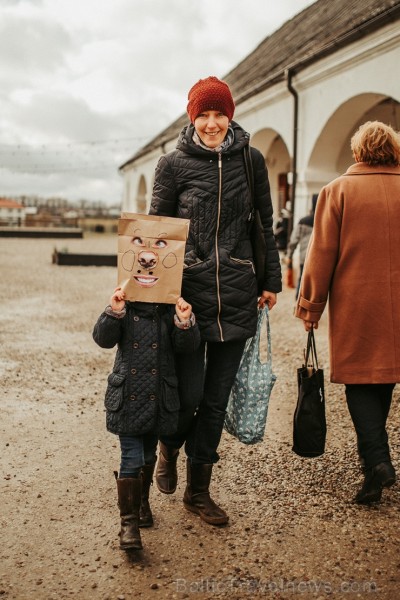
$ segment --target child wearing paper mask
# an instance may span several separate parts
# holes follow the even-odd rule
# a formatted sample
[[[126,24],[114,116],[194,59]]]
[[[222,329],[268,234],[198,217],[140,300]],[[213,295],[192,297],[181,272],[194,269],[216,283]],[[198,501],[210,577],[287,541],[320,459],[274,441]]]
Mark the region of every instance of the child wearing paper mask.
[[[124,550],[140,550],[142,545],[139,527],[152,527],[153,519],[149,501],[149,492],[156,460],[156,451],[159,435],[175,432],[177,428],[179,403],[174,353],[187,353],[196,350],[200,343],[200,335],[191,306],[181,296],[174,305],[127,301],[125,292],[119,286],[110,298],[110,302],[99,318],[93,330],[93,339],[101,348],[111,348],[118,345],[113,371],[109,376],[105,399],[107,430],[119,436],[121,451],[120,475],[115,472],[121,521],[120,548]]]

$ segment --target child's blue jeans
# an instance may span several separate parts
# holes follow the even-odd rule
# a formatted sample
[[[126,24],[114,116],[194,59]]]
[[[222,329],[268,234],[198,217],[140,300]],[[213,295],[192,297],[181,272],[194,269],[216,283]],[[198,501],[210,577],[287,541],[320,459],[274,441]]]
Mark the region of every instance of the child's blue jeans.
[[[141,469],[144,465],[153,465],[156,461],[156,452],[158,440],[158,435],[146,434],[141,436],[127,435],[119,435],[121,451],[121,460],[119,478],[136,478],[139,476]]]

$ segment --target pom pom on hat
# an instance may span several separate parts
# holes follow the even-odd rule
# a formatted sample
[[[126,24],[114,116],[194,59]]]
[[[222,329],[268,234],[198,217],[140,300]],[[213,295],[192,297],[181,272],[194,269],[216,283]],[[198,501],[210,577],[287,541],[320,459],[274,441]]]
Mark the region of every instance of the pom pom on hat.
[[[207,110],[216,110],[221,112],[228,117],[229,121],[233,118],[235,106],[230,89],[227,83],[213,76],[204,79],[200,79],[197,83],[193,85],[188,94],[188,99],[187,112],[192,123],[193,123],[199,114]]]

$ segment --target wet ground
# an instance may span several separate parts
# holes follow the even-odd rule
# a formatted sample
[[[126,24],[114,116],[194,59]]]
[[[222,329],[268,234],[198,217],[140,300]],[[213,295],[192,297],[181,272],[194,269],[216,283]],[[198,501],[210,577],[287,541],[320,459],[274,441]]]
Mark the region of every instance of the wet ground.
[[[211,492],[230,514],[230,525],[214,529],[183,509],[184,457],[179,458],[180,482],[175,496],[162,496],[154,486],[151,495],[156,527],[143,531],[144,552],[127,556],[118,547],[118,512],[113,471],[119,463],[117,440],[105,431],[103,404],[106,377],[113,362],[114,350],[102,350],[92,342],[91,332],[116,283],[116,269],[104,267],[60,267],[50,262],[54,246],[63,251],[111,253],[116,251],[115,237],[93,236],[82,240],[0,239],[1,362],[0,421],[1,508],[0,597],[5,599],[62,600],[67,598],[102,600],[164,599],[329,598],[372,598],[394,600],[400,594],[400,494],[399,483],[385,492],[380,506],[360,507],[351,502],[362,480],[357,461],[354,432],[344,401],[343,386],[329,384],[326,316],[317,332],[318,357],[325,369],[328,431],[326,453],[318,459],[301,459],[291,451],[292,417],[296,401],[296,368],[300,365],[305,336],[301,322],[293,317],[294,291],[286,288],[271,314],[273,362],[277,380],[271,398],[265,440],[260,444],[246,447],[224,432],[220,448],[221,459],[215,468]],[[397,389],[388,425],[395,466],[399,469],[400,427],[399,393]]]

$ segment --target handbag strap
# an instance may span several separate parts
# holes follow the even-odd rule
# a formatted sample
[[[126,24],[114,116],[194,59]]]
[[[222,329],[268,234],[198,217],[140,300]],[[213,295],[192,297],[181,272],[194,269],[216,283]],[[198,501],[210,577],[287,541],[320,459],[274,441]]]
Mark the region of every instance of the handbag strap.
[[[266,330],[267,336],[267,352],[268,362],[271,358],[271,338],[270,333],[269,314],[269,310],[267,304],[261,309],[259,309],[258,316],[257,330],[255,336],[257,345],[258,353],[258,360],[262,364],[260,347],[261,343],[261,336],[262,324],[264,317],[265,319]]]
[[[249,143],[244,147],[243,151],[245,168],[247,181],[250,192],[251,200],[253,208],[254,213],[255,196],[254,191],[254,175],[252,159],[251,154],[251,149]]]
[[[308,334],[307,345],[305,355],[305,366],[313,366],[318,371],[318,363],[315,339],[313,327]],[[310,357],[312,362],[310,364]]]
[[[266,323],[267,339],[267,347],[268,353],[267,357],[268,361],[271,361],[272,354],[271,341],[270,325],[269,318],[269,309],[267,305],[266,304],[264,308],[265,314]]]

